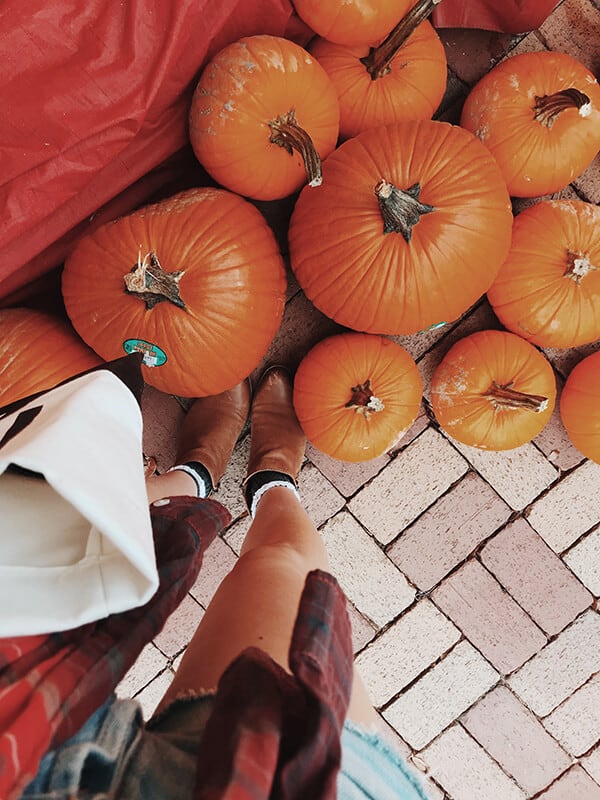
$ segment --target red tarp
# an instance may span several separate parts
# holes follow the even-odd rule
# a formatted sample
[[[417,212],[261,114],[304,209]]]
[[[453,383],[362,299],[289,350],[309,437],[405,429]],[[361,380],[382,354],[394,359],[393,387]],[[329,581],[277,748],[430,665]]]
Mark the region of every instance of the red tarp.
[[[188,141],[187,118],[192,93],[204,63],[227,43],[256,32],[283,35],[305,45],[311,33],[294,14],[291,0],[86,0],[26,0],[0,12],[0,105],[3,114],[0,129],[0,214],[0,298],[9,303],[18,295],[12,294],[61,263],[77,238],[92,226],[130,211],[166,185],[197,169]],[[433,19],[438,25],[527,30],[537,25],[553,4],[540,2],[498,2],[494,0],[443,0]],[[527,5],[527,19],[520,8]]]

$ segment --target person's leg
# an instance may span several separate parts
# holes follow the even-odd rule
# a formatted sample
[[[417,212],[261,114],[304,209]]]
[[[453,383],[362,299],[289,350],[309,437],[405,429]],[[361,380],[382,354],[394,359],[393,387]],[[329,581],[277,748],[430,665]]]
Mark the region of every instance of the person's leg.
[[[214,690],[224,670],[246,647],[255,646],[267,652],[277,663],[289,670],[288,653],[300,598],[308,572],[314,569],[329,570],[327,552],[320,536],[289,482],[288,486],[271,485],[261,496],[236,565],[218,588],[187,649],[174,679],[158,708],[163,707],[184,692]],[[290,384],[284,372],[273,370],[267,374],[257,391],[252,410],[252,439],[248,473],[260,479],[265,469],[296,478],[303,459],[305,439],[293,410]],[[354,682],[348,717],[359,723],[372,724],[377,718],[360,678]]]

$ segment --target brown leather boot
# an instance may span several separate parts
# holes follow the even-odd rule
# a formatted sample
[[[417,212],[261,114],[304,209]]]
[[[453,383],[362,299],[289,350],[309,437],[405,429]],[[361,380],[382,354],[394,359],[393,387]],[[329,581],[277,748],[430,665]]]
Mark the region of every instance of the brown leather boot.
[[[283,473],[291,478],[295,484],[303,461],[306,442],[306,438],[298,421],[292,404],[292,384],[286,369],[282,367],[272,367],[264,373],[255,392],[251,413],[251,443],[247,475],[245,483],[258,472],[268,470]]]
[[[232,388],[218,395],[200,398],[195,401],[186,415],[179,437],[179,445],[175,463],[179,465],[188,462],[200,462],[207,470],[210,476],[213,489],[216,489],[231,457],[232,452],[248,417],[251,393],[249,378]]]

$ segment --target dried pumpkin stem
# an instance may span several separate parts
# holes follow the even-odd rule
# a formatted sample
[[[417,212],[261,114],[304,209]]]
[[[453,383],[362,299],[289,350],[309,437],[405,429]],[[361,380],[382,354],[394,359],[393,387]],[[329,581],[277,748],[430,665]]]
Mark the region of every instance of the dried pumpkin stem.
[[[381,400],[371,393],[370,378],[363,383],[352,387],[350,400],[346,403],[345,407],[363,415],[368,420],[372,413],[376,413],[384,410],[385,406]]]
[[[589,272],[595,271],[598,269],[591,263],[589,256],[567,250],[567,268],[564,274],[567,277],[573,280],[579,285],[581,281]]]
[[[184,310],[186,306],[180,295],[179,282],[184,272],[180,271],[168,273],[163,270],[156,254],[151,251],[141,260],[141,246],[137,264],[124,277],[126,292],[134,295],[145,302],[147,309],[151,309],[160,302],[167,300]]]
[[[407,243],[411,241],[412,229],[419,221],[422,215],[429,213],[435,210],[433,206],[419,202],[421,186],[417,183],[405,190],[399,189],[392,184],[382,179],[374,188],[379,204],[384,223],[384,234],[392,232],[401,233]]]
[[[322,181],[322,171],[321,160],[309,134],[296,123],[294,108],[286,113],[268,122],[271,132],[269,141],[282,147],[292,156],[295,149],[300,155],[303,161],[309,186],[320,186]]]
[[[496,408],[508,408],[517,409],[522,408],[529,409],[537,413],[544,411],[548,405],[548,398],[543,396],[529,394],[512,389],[513,382],[507,384],[501,385],[493,381],[489,390],[482,395],[489,398]]]
[[[551,128],[554,123],[557,116],[563,111],[570,108],[574,108],[578,109],[579,115],[583,117],[588,117],[592,111],[590,98],[579,90],[574,88],[571,88],[554,93],[553,95],[535,96],[534,113],[534,118],[546,127]]]
[[[429,16],[441,0],[419,0],[416,4],[380,44],[376,47],[371,47],[367,56],[360,59],[373,81],[391,73],[391,63],[399,50],[418,26]]]

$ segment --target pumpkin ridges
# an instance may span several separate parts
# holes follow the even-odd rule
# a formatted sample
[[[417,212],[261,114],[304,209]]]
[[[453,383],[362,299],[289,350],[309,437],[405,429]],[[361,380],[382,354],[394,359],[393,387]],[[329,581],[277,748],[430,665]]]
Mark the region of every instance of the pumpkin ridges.
[[[597,239],[596,229],[600,219],[600,211],[589,204],[578,201],[542,201],[518,215],[514,223],[511,249],[494,282],[487,292],[489,300],[503,324],[541,346],[556,347],[574,346],[592,341],[600,336],[600,269],[591,270],[577,282],[564,273],[569,269],[568,251],[588,254],[593,267],[596,260],[600,263],[600,244]]]
[[[164,391],[189,396],[218,393],[235,384],[249,373],[264,355],[280,322],[285,300],[285,271],[274,236],[261,214],[246,201],[222,190],[189,190],[162,204],[152,206],[97,231],[82,240],[68,261],[63,276],[63,292],[67,309],[90,345],[102,350],[105,359],[120,356],[125,340],[145,340],[161,348],[167,357],[166,363],[158,368],[143,367],[145,379]],[[123,276],[137,258],[140,243],[145,247],[150,242],[168,265],[184,271],[179,284],[187,311],[160,303],[148,312],[140,300],[124,293]],[[107,275],[105,280],[98,265],[107,262]],[[208,365],[214,356],[214,363],[210,369],[196,366],[201,361]],[[219,234],[223,243],[222,259],[217,248]],[[227,348],[227,358],[218,358],[218,351]],[[210,240],[208,257],[202,244]]]

